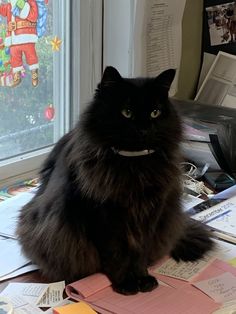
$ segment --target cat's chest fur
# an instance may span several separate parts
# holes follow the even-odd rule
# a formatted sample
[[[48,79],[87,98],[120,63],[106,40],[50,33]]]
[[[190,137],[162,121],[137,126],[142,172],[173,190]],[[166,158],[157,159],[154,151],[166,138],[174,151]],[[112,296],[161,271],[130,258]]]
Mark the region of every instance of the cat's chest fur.
[[[157,152],[151,155],[139,157],[124,157],[114,153],[111,149],[99,150],[95,152],[95,148],[87,148],[86,154],[80,153],[80,157],[77,161],[75,168],[77,169],[77,178],[82,194],[90,197],[101,204],[107,201],[112,201],[117,204],[126,208],[144,209],[147,207],[151,208],[160,205],[161,200],[163,201],[171,185],[169,172],[173,172],[173,175],[177,175],[179,171],[175,164],[169,162],[166,158],[165,154],[161,154]],[[168,168],[164,166],[168,163]]]

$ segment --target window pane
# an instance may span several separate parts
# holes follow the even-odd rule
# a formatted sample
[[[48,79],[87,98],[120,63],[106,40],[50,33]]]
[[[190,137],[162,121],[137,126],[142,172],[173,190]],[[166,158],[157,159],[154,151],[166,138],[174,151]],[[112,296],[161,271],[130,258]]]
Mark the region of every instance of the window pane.
[[[60,67],[58,55],[62,53],[61,48],[63,44],[60,39],[62,35],[59,28],[57,29],[58,22],[55,20],[58,15],[63,17],[63,12],[58,12],[63,7],[58,5],[63,1],[32,0],[28,1],[20,0],[16,0],[6,1],[2,0],[0,6],[0,160],[15,156],[23,153],[33,151],[53,144],[58,137],[57,124],[59,104],[54,103],[57,90],[55,89],[58,71],[55,71],[55,67]],[[10,22],[9,20],[9,14],[8,10],[14,10]]]

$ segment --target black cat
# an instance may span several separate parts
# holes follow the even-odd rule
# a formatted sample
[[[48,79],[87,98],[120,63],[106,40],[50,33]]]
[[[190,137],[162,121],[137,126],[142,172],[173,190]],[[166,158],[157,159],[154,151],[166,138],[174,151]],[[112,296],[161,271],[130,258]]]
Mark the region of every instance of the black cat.
[[[175,74],[175,70],[167,70],[155,78],[123,79],[115,68],[107,67],[95,93],[94,99],[82,116],[77,126],[57,143],[47,159],[41,171],[41,185],[35,197],[21,210],[17,232],[25,254],[40,267],[42,273],[52,280],[65,279],[70,282],[96,272],[103,272],[109,277],[115,290],[124,294],[133,294],[139,291],[150,291],[158,285],[156,279],[148,274],[147,268],[159,259],[168,254],[176,260],[193,261],[203,256],[213,245],[213,241],[202,225],[193,222],[182,212],[180,200],[182,191],[180,166],[181,156],[179,146],[182,137],[181,122],[168,97],[168,92]]]

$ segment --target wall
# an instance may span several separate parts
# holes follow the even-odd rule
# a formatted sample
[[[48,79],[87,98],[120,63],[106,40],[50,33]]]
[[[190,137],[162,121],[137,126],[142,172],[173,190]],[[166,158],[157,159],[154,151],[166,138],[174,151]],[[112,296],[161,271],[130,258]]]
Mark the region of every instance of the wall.
[[[198,80],[201,62],[201,47],[202,43],[201,39],[202,35],[202,16],[203,0],[186,0],[186,5],[183,18],[183,31],[182,54],[179,81],[178,88],[178,92],[176,95],[177,98],[186,99],[192,99],[194,96],[195,90]]]

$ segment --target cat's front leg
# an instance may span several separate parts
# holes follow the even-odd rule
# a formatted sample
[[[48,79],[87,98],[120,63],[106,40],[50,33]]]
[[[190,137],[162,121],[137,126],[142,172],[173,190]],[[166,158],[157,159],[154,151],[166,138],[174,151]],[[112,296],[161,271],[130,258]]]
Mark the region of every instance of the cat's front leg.
[[[111,281],[113,289],[119,293],[126,295],[130,295],[135,294],[139,292],[146,292],[151,291],[157,287],[158,285],[156,278],[148,274],[147,268],[142,263],[141,259],[133,259],[129,256],[125,256],[121,259],[117,260],[116,256],[113,256],[113,258],[110,258],[109,261],[103,260],[103,270],[107,275]]]

